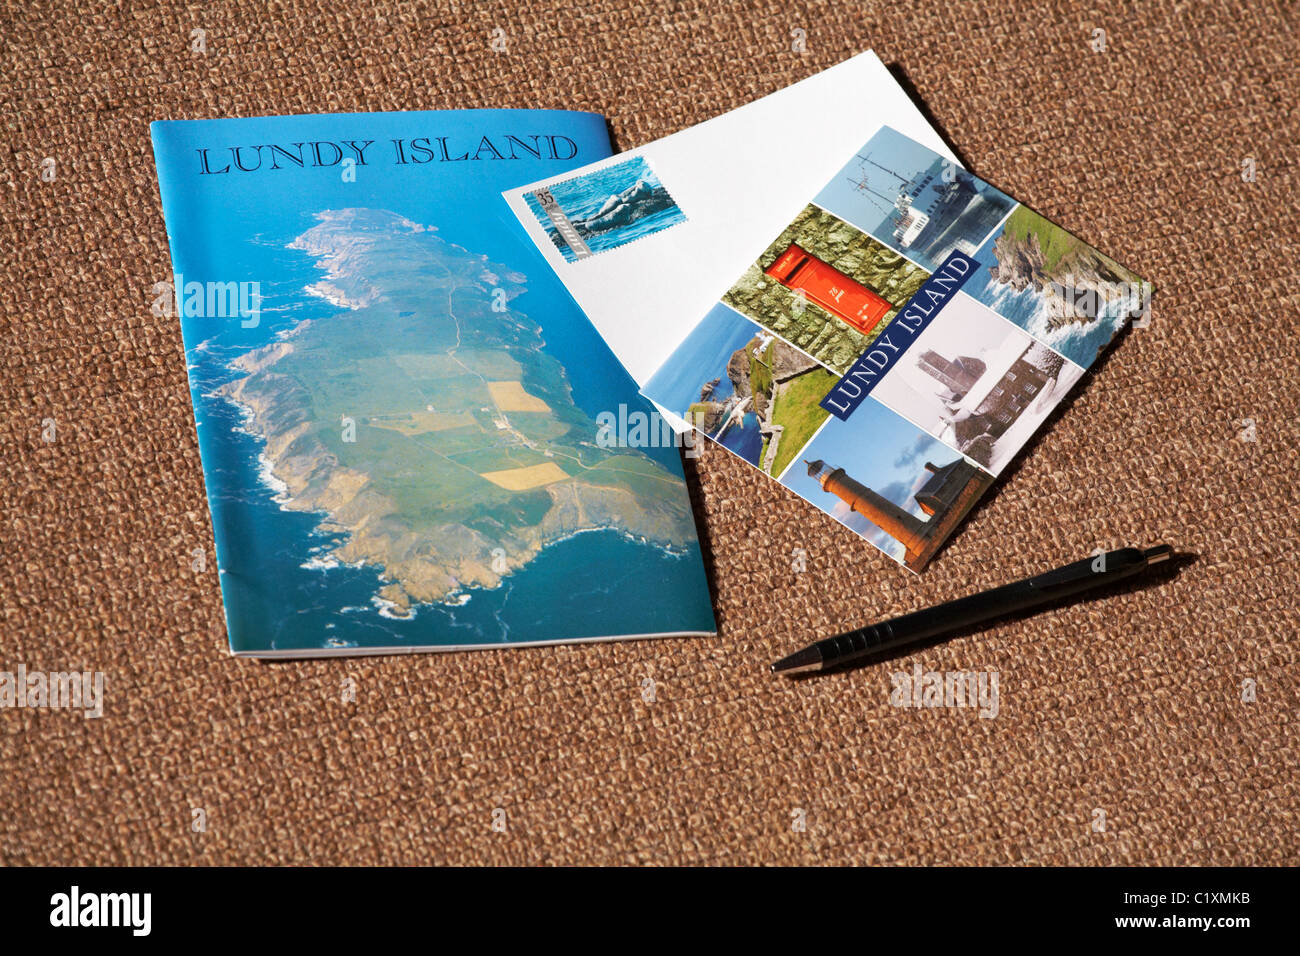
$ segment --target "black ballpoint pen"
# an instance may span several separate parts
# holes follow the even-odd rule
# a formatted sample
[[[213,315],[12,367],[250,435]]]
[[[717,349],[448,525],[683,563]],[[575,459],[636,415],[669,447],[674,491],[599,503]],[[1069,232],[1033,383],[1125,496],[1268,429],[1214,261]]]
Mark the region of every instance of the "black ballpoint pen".
[[[772,664],[772,672],[790,675],[831,669],[863,657],[946,636],[1001,617],[1028,610],[1127,578],[1173,556],[1173,549],[1167,545],[1159,545],[1148,549],[1125,548],[1090,557],[1042,574],[822,640]]]

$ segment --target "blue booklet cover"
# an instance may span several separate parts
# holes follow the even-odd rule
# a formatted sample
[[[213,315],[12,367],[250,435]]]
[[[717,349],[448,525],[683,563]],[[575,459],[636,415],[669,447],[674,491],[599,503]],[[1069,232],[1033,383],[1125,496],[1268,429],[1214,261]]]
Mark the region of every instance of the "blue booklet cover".
[[[175,277],[155,289],[155,309],[180,318],[232,653],[260,658],[403,652],[715,632],[708,587],[678,451],[633,383],[510,216],[501,191],[608,156],[611,150],[603,118],[580,112],[473,110],[157,122],[151,128]]]

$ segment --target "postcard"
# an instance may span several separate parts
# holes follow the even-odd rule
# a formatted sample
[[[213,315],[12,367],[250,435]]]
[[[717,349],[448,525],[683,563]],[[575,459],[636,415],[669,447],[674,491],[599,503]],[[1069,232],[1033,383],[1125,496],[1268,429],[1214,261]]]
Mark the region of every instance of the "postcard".
[[[611,441],[611,423],[632,421],[654,437],[656,414],[539,254],[511,222],[500,193],[513,185],[562,174],[610,154],[604,119],[579,112],[469,110],[162,122],[152,128],[174,276],[156,289],[158,310],[180,319],[232,653],[258,657],[382,654],[715,632],[709,590],[678,449],[672,441]],[[611,171],[608,182],[555,189],[555,200],[587,235],[587,249],[604,250],[610,222],[626,213],[583,200],[582,189],[654,189],[645,175]],[[660,204],[656,215],[637,218],[641,231],[672,228],[670,207]]]
[[[985,491],[1129,320],[1147,314],[1152,285],[901,131],[885,126],[866,140],[721,293],[643,386],[643,394],[689,421],[706,436],[805,498],[912,570],[921,570]]]

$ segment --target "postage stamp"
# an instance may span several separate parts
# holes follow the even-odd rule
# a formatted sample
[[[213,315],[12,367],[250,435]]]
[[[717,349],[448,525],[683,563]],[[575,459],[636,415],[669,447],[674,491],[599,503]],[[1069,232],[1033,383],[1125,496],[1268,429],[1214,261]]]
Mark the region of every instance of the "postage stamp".
[[[568,262],[575,262],[626,244],[686,221],[686,216],[644,158],[636,157],[627,161],[526,193],[525,200],[536,218]]]

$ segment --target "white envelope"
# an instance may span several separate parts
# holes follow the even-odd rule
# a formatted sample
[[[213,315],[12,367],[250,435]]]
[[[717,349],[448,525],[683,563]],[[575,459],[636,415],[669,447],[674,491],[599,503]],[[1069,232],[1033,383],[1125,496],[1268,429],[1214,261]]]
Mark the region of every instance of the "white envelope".
[[[866,52],[780,91],[698,125],[580,169],[502,193],[526,231],[633,379],[642,387],[722,295],[845,162],[845,157],[870,139],[882,125],[889,125],[955,162],[959,161],[875,54]],[[567,262],[524,197],[528,193],[636,158],[644,159],[685,216],[685,221],[576,261]],[[678,416],[659,409],[679,432],[689,428]]]

